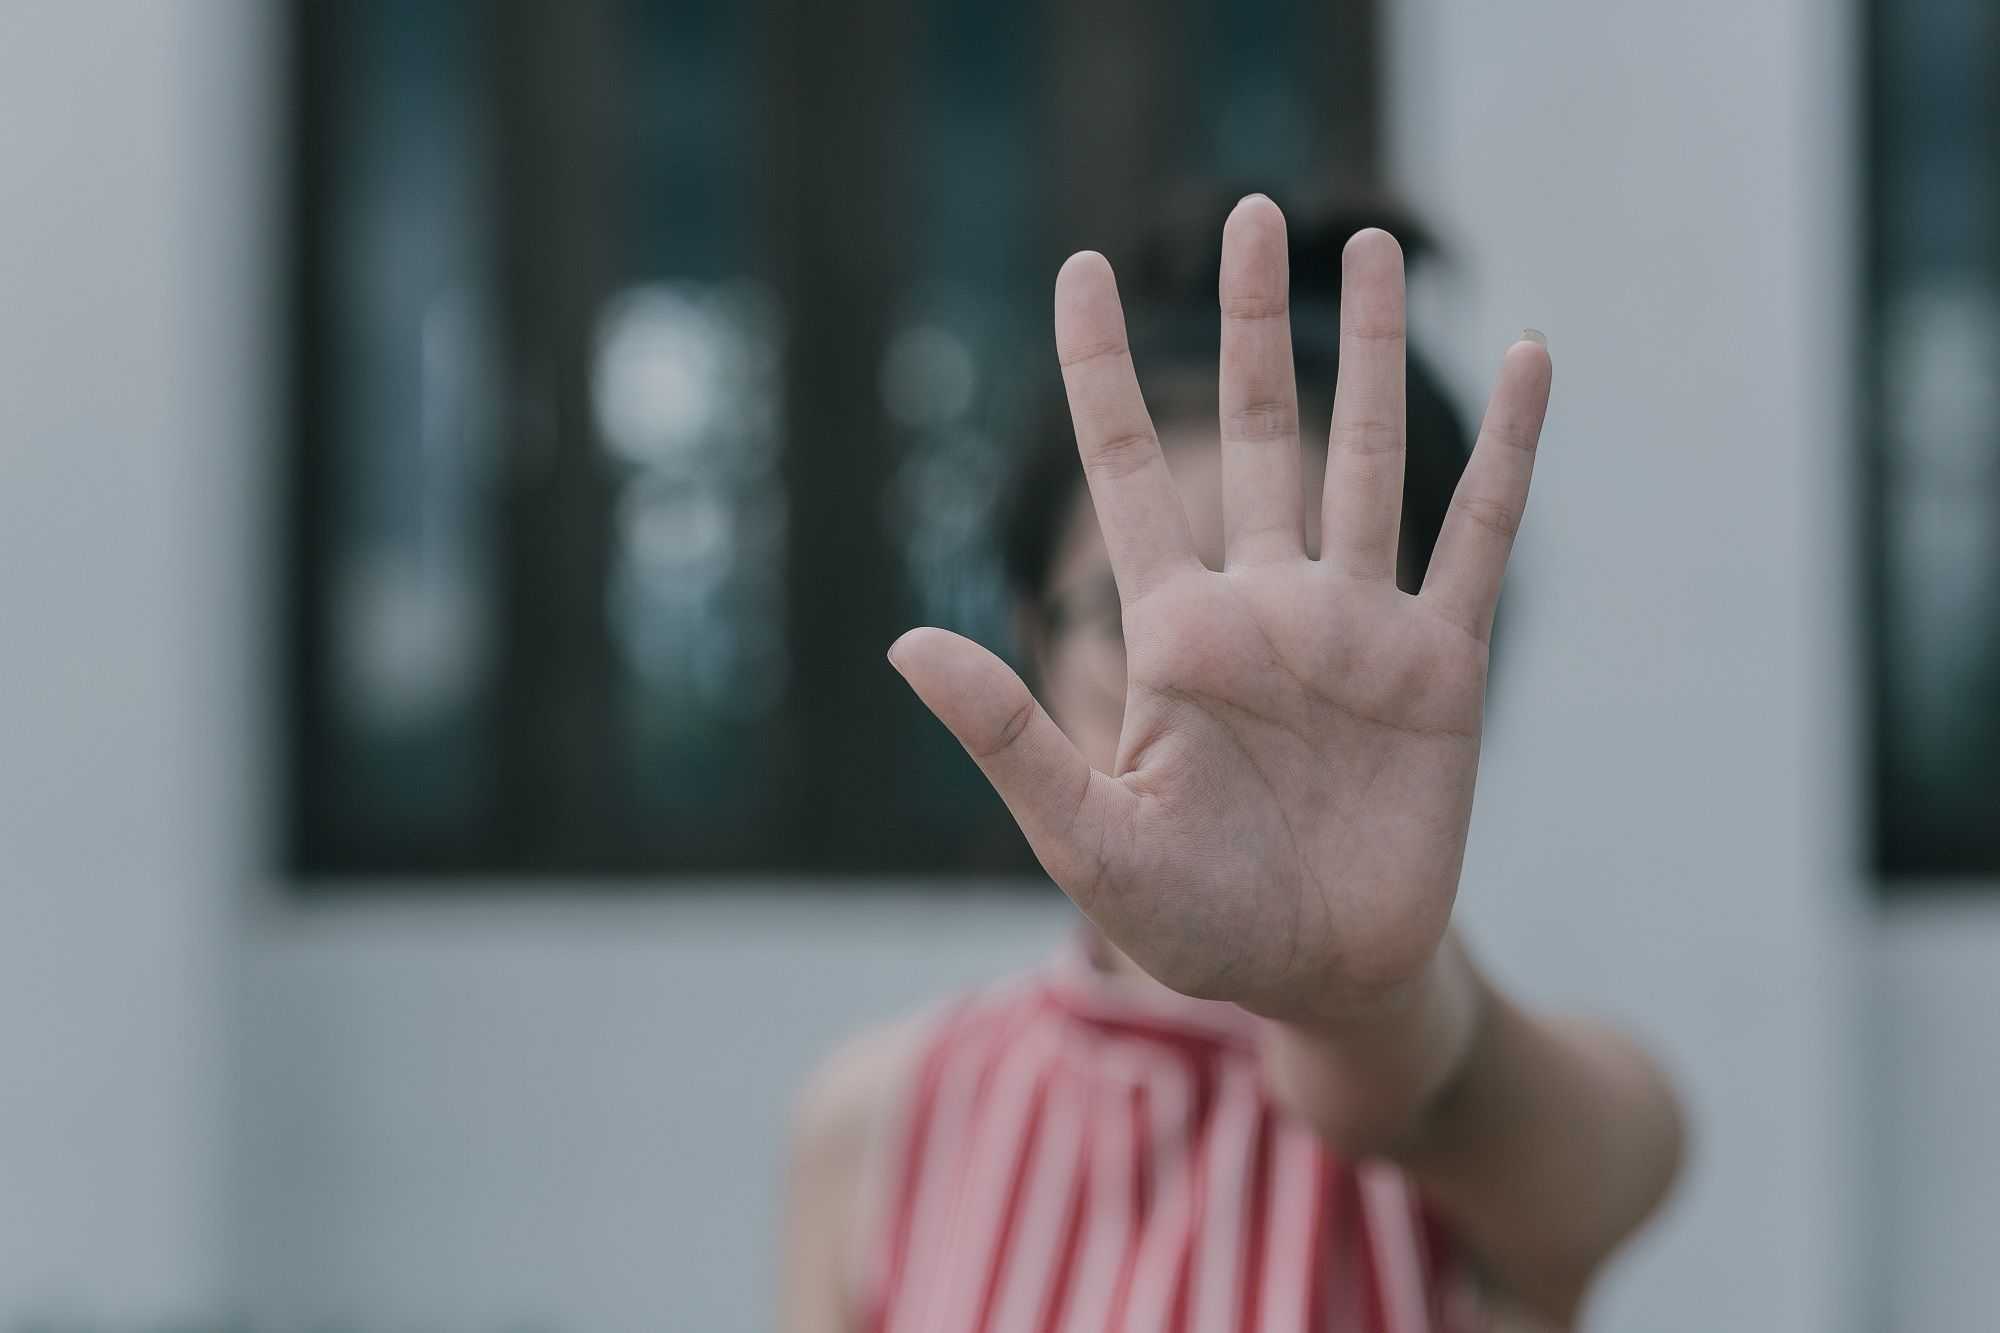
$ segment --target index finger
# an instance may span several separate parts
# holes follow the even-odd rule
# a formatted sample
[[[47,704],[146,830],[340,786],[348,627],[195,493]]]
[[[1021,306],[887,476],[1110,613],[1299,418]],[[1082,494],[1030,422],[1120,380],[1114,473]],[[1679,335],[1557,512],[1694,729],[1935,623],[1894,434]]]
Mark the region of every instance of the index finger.
[[[1114,275],[1103,255],[1087,251],[1070,257],[1058,274],[1055,290],[1055,336],[1081,460],[1123,603],[1131,604],[1175,570],[1199,563],[1185,511],[1168,469],[1136,378]]]

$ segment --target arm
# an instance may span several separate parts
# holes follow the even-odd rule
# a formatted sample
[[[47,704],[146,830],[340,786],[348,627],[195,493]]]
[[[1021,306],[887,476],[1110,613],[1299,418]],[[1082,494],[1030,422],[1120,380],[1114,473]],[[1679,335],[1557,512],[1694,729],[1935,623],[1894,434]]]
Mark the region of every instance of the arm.
[[[852,1165],[854,1157],[839,1146],[839,1136],[823,1134],[803,1124],[796,1130],[787,1170],[779,1326],[786,1333],[853,1333],[845,1286],[841,1241],[850,1231],[849,1219],[858,1185]]]
[[[837,1049],[810,1079],[795,1108],[786,1176],[779,1328],[786,1333],[854,1333],[859,1327],[854,1266],[860,1238],[873,1232],[878,1204],[870,1178],[891,1106],[909,1075],[921,1038],[921,1026],[912,1022],[866,1032]]]
[[[1571,1320],[1592,1267],[1661,1195],[1677,1154],[1677,1117],[1655,1071],[1618,1038],[1529,1016],[1493,993],[1448,935],[1473,806],[1493,614],[1535,466],[1553,372],[1543,338],[1527,332],[1505,350],[1478,436],[1417,594],[1396,584],[1404,459],[1404,293],[1401,249],[1382,231],[1359,232],[1343,252],[1340,349],[1317,553],[1307,552],[1288,310],[1289,259],[1283,217],[1267,198],[1242,201],[1224,226],[1219,295],[1224,568],[1203,564],[1137,382],[1114,278],[1102,256],[1073,256],[1056,279],[1055,334],[1085,474],[1117,585],[1127,653],[1127,693],[1120,747],[1110,771],[1095,771],[1004,663],[968,641],[933,628],[910,631],[890,651],[891,660],[992,781],[1050,876],[1129,959],[1174,990],[1234,1002],[1274,1023],[1273,1072],[1297,1106],[1342,1142],[1389,1151],[1405,1164],[1497,1273],[1546,1318]]]
[[[1374,1013],[1339,1025],[1268,1023],[1264,1056],[1280,1102],[1320,1130],[1345,1155],[1390,1157],[1407,1171],[1490,1278],[1529,1311],[1563,1329],[1574,1325],[1591,1278],[1606,1258],[1660,1203],[1678,1167],[1683,1133],[1679,1110],[1663,1074],[1637,1046],[1609,1028],[1531,1014],[1497,991],[1478,970],[1453,936],[1407,994]]]

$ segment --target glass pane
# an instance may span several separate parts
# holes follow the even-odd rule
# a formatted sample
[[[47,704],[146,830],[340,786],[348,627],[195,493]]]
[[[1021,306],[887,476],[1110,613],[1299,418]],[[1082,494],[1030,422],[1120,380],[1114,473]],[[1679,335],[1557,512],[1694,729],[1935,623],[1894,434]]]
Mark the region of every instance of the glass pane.
[[[310,562],[316,688],[303,703],[321,747],[304,787],[319,846],[337,860],[337,849],[439,847],[472,841],[491,816],[485,720],[493,667],[490,504],[493,402],[480,135],[474,94],[479,46],[470,9],[448,0],[368,0],[342,8],[339,21],[312,24],[318,79],[328,104],[313,118],[317,169],[338,186],[308,195],[318,203],[318,243],[302,295],[320,354],[310,370],[318,450],[303,478],[323,546]]]
[[[1063,251],[1126,244],[1167,187],[1185,177],[1299,185],[1367,161],[1370,44],[1332,19],[1367,7],[1181,0],[1169,10],[1118,0],[1116,20],[1067,6],[1030,14],[995,0],[829,7],[793,0],[584,0],[564,6],[368,1],[338,9],[299,5],[303,57],[300,570],[296,858],[305,871],[611,873],[732,872],[973,874],[1030,870],[1033,861],[982,777],[882,661],[901,628],[938,623],[1012,653],[997,522],[1034,401],[1056,378],[1048,331],[1048,284]],[[1104,61],[1132,83],[1132,106],[1105,119]],[[1347,63],[1332,80],[1322,57],[1334,35]]]
[[[759,832],[784,828],[788,743],[783,709],[794,683],[785,581],[791,508],[783,470],[786,304],[768,280],[768,239],[761,230],[759,88],[766,78],[753,8],[711,0],[687,4],[616,4],[612,197],[621,243],[612,290],[598,310],[589,370],[595,430],[612,481],[607,617],[613,650],[613,737],[621,836],[659,868],[693,864],[758,866],[758,852],[779,849]]]
[[[1873,294],[1879,575],[1877,755],[1879,859],[1883,871],[1903,878],[2000,872],[2000,172],[2000,14],[1980,0],[1944,0],[1923,6],[1877,5],[1874,219],[1877,262]]]

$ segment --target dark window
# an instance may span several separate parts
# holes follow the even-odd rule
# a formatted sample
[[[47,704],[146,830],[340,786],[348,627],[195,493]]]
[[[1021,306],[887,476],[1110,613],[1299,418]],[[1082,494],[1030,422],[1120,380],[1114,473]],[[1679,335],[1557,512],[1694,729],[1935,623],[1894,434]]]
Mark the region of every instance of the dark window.
[[[2000,169],[2000,10],[1987,0],[1945,0],[1919,5],[1873,0],[1871,41],[1869,332],[1861,353],[1869,421],[1866,499],[1871,534],[1877,867],[1894,883],[1974,882],[2000,873]]]
[[[1049,281],[1063,253],[1087,244],[1113,253],[1167,181],[1191,175],[1291,184],[1370,176],[1376,160],[1372,4],[1199,1],[1020,6],[996,0],[541,2],[537,0],[358,0],[297,7],[297,442],[291,618],[291,862],[305,877],[517,873],[1017,871],[1032,864],[997,799],[882,661],[904,627],[939,622],[1004,648],[1008,623],[992,529],[1009,409],[1026,377],[1056,374],[1046,329]]]

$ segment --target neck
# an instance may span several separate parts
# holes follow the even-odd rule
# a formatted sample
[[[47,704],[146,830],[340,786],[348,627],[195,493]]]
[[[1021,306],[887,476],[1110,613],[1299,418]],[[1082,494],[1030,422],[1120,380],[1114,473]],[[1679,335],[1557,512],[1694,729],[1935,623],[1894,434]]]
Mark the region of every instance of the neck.
[[[1094,926],[1086,925],[1086,952],[1093,969],[1107,976],[1130,979],[1150,979],[1148,975],[1125,954],[1101,935]]]

